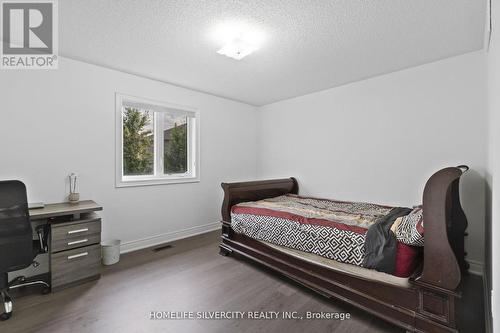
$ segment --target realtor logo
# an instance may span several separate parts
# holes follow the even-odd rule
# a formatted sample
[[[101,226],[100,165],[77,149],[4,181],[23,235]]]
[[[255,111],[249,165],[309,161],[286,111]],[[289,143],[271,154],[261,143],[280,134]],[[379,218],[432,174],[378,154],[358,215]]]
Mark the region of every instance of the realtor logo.
[[[57,69],[58,62],[58,58],[57,54],[58,48],[57,30],[58,26],[57,7],[57,0],[33,0],[29,2],[16,0],[0,0],[1,6],[2,33],[1,31],[2,43],[0,69]]]

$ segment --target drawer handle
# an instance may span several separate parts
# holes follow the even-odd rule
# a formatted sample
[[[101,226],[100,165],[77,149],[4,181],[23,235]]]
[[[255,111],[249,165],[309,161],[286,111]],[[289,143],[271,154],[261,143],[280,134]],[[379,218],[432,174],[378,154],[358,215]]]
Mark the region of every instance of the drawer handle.
[[[85,228],[81,229],[68,231],[68,234],[73,234],[78,233],[85,232],[89,230],[88,228]]]
[[[69,260],[81,257],[87,256],[88,254],[88,252],[83,252],[85,253],[82,253],[66,257],[69,259],[67,260]]]
[[[69,246],[77,244],[84,243],[88,242],[88,239],[84,239],[80,240],[71,242],[68,242],[67,245]]]

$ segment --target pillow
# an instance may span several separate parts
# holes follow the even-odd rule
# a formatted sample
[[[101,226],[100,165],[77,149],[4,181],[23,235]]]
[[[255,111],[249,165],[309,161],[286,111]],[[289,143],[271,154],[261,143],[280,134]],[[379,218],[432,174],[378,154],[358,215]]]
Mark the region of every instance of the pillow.
[[[421,206],[415,208],[406,216],[402,217],[395,229],[395,235],[398,241],[408,245],[417,246],[424,246],[424,230],[423,211]]]

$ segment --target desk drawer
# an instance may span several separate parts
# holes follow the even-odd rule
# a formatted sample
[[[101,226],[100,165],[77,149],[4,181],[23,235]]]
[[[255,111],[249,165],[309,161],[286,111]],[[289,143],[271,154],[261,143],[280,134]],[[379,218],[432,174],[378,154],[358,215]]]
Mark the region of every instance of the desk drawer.
[[[80,223],[62,224],[53,224],[51,227],[51,233],[52,245],[54,242],[63,241],[76,238],[84,238],[89,235],[100,234],[101,232],[101,219],[95,219]]]
[[[56,240],[52,240],[51,245],[51,250],[53,253],[78,248],[91,245],[100,244],[101,240],[101,233],[89,235],[85,235],[69,238]]]
[[[51,255],[51,272],[52,288],[56,288],[87,278],[99,275],[101,270],[101,245],[93,245],[72,250],[56,253]]]

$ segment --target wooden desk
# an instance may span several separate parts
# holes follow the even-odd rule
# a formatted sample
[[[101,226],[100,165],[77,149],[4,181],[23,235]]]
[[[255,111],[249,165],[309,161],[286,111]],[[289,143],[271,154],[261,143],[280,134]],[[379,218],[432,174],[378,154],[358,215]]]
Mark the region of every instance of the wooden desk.
[[[49,204],[42,208],[29,210],[31,222],[39,222],[45,219],[49,225],[48,245],[49,249],[49,276],[51,287],[53,291],[99,278],[101,270],[101,218],[95,213],[103,208],[93,201],[87,200],[76,204],[64,203]]]
[[[44,208],[32,209],[29,210],[30,218],[31,220],[35,220],[51,218],[85,213],[89,213],[98,211],[102,211],[103,208],[93,201],[91,200],[84,200],[86,201],[81,201],[77,204],[63,203],[47,204]]]

